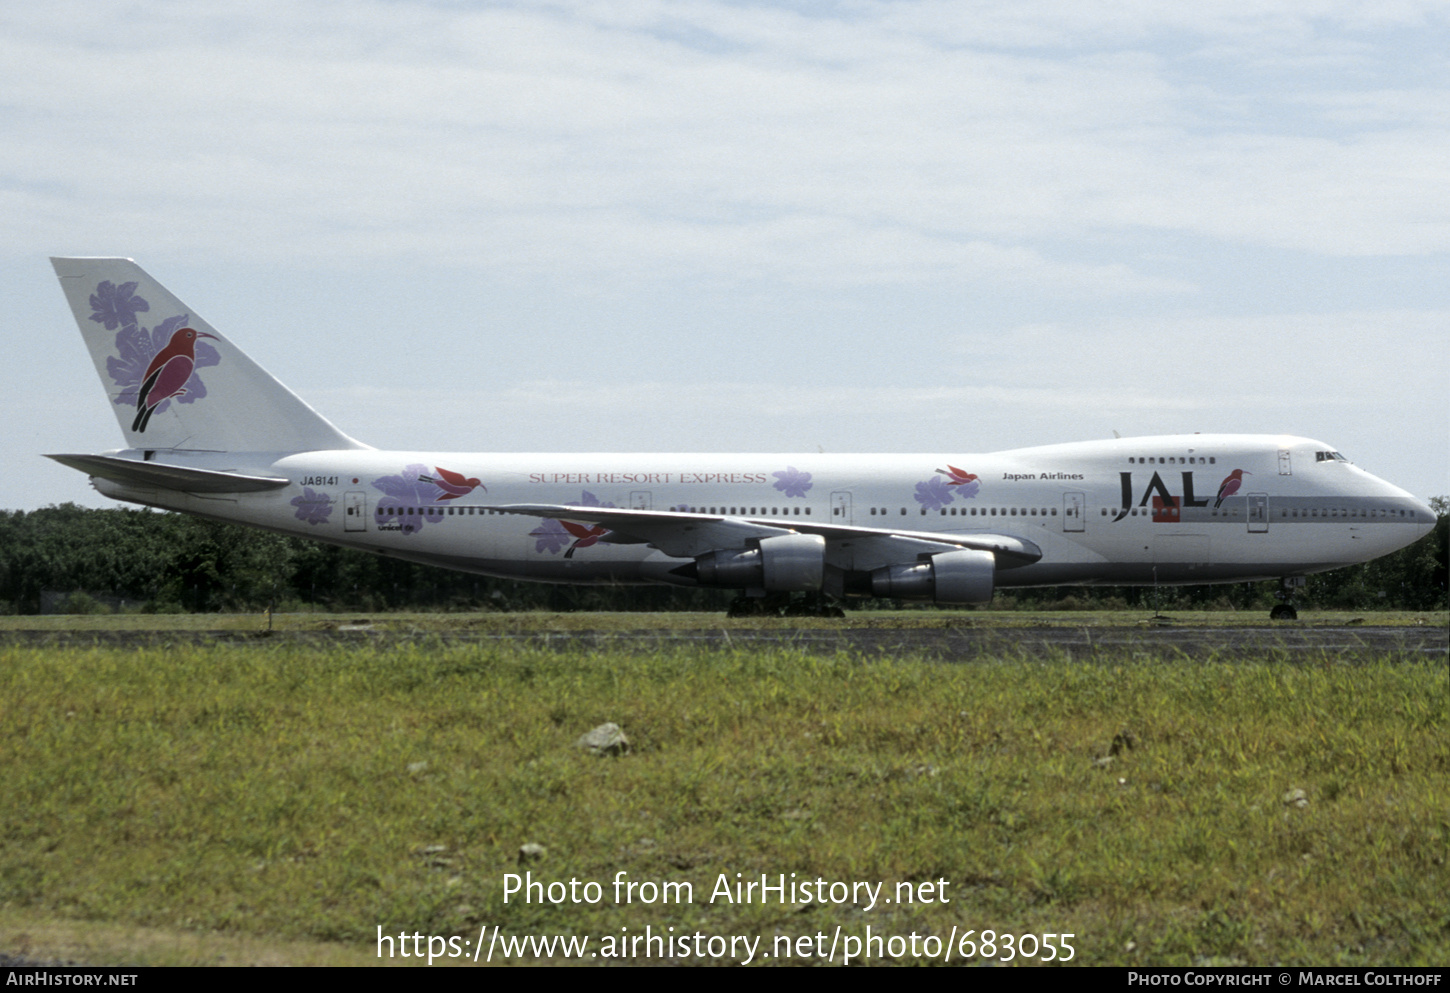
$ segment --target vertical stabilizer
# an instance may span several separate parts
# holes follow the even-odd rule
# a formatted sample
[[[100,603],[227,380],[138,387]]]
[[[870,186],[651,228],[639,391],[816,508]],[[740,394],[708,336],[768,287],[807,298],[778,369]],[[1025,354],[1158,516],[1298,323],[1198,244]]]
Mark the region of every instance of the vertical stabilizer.
[[[271,452],[368,448],[344,434],[254,362],[128,258],[52,258],[52,262],[122,430],[129,448]]]

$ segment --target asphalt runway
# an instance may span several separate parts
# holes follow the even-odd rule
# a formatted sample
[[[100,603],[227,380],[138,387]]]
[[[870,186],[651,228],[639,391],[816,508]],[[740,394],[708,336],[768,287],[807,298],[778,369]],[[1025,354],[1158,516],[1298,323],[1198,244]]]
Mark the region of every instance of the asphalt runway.
[[[516,633],[442,632],[423,635],[443,642],[484,644],[507,641],[564,653],[588,654],[604,650],[649,651],[673,647],[698,646],[724,650],[793,648],[823,654],[847,652],[868,657],[926,656],[951,664],[1005,659],[1095,661],[1171,660],[1224,661],[1265,658],[1306,663],[1329,659],[1346,662],[1380,659],[1427,660],[1450,659],[1450,630],[1441,626],[1293,626],[1265,624],[1261,627],[1088,626],[976,627],[967,624],[926,628],[850,626],[849,622],[838,628],[762,629],[701,628],[682,630],[520,632]],[[0,644],[64,647],[158,647],[170,644],[247,643],[282,643],[328,645],[417,641],[420,635],[383,629],[277,633],[104,631],[96,632],[14,631],[0,633]]]

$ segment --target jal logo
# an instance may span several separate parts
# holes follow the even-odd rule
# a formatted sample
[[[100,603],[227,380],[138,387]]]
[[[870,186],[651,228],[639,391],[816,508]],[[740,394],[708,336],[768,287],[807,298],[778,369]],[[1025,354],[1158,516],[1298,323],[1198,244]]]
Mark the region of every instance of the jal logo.
[[[1193,471],[1181,472],[1182,497],[1172,495],[1160,475],[1155,471],[1143,490],[1136,506],[1143,509],[1152,501],[1153,511],[1152,519],[1156,522],[1172,523],[1181,520],[1181,508],[1220,507],[1224,500],[1239,492],[1244,476],[1253,474],[1243,469],[1235,469],[1219,483],[1215,498],[1198,499],[1195,492]],[[1117,522],[1125,518],[1133,507],[1134,486],[1132,472],[1120,472],[1121,494],[1120,510],[1112,521]]]

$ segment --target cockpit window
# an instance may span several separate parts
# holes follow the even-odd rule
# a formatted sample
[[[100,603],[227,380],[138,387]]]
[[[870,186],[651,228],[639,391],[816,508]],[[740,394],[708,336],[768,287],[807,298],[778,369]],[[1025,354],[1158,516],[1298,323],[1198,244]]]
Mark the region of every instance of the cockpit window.
[[[1340,453],[1336,451],[1320,451],[1316,453],[1316,462],[1338,461],[1348,463],[1348,459]]]

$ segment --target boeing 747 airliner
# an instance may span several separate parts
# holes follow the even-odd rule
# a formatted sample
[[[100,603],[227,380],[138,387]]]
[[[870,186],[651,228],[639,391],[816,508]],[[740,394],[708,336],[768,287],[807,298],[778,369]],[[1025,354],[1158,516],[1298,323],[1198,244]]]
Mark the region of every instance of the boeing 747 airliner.
[[[1078,584],[1198,584],[1280,579],[1286,592],[1310,574],[1375,559],[1429,533],[1436,517],[1424,502],[1359,468],[1322,441],[1278,435],[1182,435],[1082,442],[980,454],[957,451],[899,455],[713,454],[489,454],[376,450],[339,431],[129,259],[57,258],[52,260],[125,438],[124,450],[49,456],[90,476],[97,491],[115,499],[303,536],[397,558],[498,577],[558,583],[654,583],[739,590],[736,610],[777,609],[797,594],[838,598],[870,596],[951,604],[985,604],[997,588]],[[1294,617],[1286,601],[1273,616]]]

